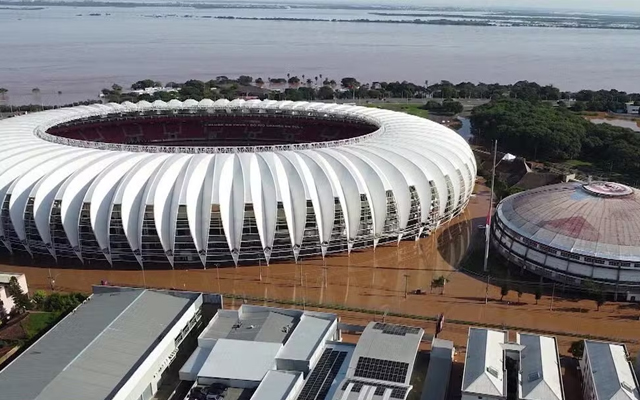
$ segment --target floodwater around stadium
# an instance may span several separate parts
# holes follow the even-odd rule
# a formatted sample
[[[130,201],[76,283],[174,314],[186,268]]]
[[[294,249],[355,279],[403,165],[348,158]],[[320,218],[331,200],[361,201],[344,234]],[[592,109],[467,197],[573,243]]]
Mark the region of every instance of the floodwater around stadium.
[[[292,263],[250,267],[210,269],[129,271],[112,270],[52,268],[0,265],[0,271],[26,273],[30,291],[50,288],[50,279],[54,279],[56,291],[89,291],[91,286],[105,280],[111,284],[156,287],[233,294],[239,298],[225,300],[225,307],[237,307],[245,301],[273,304],[250,298],[272,299],[305,305],[322,305],[331,309],[336,305],[362,309],[395,312],[432,317],[444,312],[447,319],[518,326],[525,330],[534,329],[562,332],[573,332],[608,337],[628,343],[632,352],[638,350],[637,311],[625,303],[608,303],[597,313],[593,301],[552,298],[546,295],[538,303],[530,292],[517,299],[514,290],[500,302],[500,287],[492,285],[487,288],[484,280],[459,271],[457,267],[474,241],[482,237],[482,231],[476,228],[485,220],[489,200],[488,189],[482,185],[476,185],[476,194],[463,214],[440,228],[435,235],[416,241],[402,241],[399,246],[391,245],[355,252],[351,255],[332,255],[324,261],[317,259],[305,259],[298,265]],[[448,324],[443,335],[445,339],[454,340],[457,346],[465,346],[467,329],[465,325]],[[376,316],[340,311],[341,319],[346,322],[364,324]],[[429,290],[431,280],[444,275],[448,280],[444,294],[440,294],[440,289]],[[433,323],[414,320],[396,321],[422,326],[432,333]],[[558,340],[563,354],[568,349],[573,338],[563,337]],[[405,288],[410,292],[420,288],[427,293],[405,295]],[[489,302],[485,304],[487,294]]]
[[[15,104],[36,102],[63,103],[96,97],[101,89],[115,82],[125,85],[147,77],[165,81],[183,81],[191,78],[209,79],[219,75],[237,76],[243,74],[264,78],[284,76],[288,73],[313,77],[320,74],[338,80],[345,76],[354,76],[363,81],[384,80],[437,81],[441,80],[512,83],[521,79],[553,84],[564,90],[576,90],[584,88],[615,88],[627,91],[640,91],[637,73],[640,50],[637,31],[585,29],[525,28],[326,22],[236,20],[207,18],[222,15],[237,16],[345,19],[372,18],[366,10],[222,10],[163,8],[96,8],[50,7],[42,10],[0,10],[0,55],[0,87],[8,88],[10,101]],[[32,96],[32,88],[40,88],[40,97]]]

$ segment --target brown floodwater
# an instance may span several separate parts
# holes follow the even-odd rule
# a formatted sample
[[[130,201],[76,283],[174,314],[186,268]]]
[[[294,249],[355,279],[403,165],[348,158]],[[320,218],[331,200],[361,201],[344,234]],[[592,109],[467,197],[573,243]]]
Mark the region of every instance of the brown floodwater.
[[[497,301],[500,297],[500,287],[489,286],[489,303],[485,305],[486,282],[455,270],[475,240],[482,240],[477,225],[483,223],[488,209],[488,189],[477,184],[476,194],[463,214],[443,226],[432,236],[416,241],[404,241],[396,244],[325,258],[305,259],[300,262],[248,267],[177,270],[153,270],[139,271],[51,268],[0,264],[0,270],[26,273],[30,291],[41,289],[49,290],[53,278],[55,290],[66,291],[91,291],[91,286],[105,280],[114,285],[127,285],[222,293],[270,299],[289,300],[298,302],[329,305],[336,304],[373,310],[385,310],[417,315],[435,316],[442,312],[449,319],[522,327],[522,329],[543,329],[562,332],[579,332],[630,340],[638,340],[638,309],[619,303],[608,303],[596,313],[594,301],[576,301],[554,298],[552,311],[549,297],[543,297],[537,306],[532,294],[525,294],[517,305],[515,292],[506,297],[511,303]],[[450,326],[449,333],[458,344],[465,344],[466,326]],[[449,280],[443,295],[438,288],[430,294],[431,279],[445,275]],[[344,320],[357,320],[364,317],[351,313],[340,313]],[[226,307],[234,307],[242,303],[241,299],[227,301]],[[405,288],[410,292],[421,288],[426,294],[405,294]],[[420,323],[430,330],[430,323]]]

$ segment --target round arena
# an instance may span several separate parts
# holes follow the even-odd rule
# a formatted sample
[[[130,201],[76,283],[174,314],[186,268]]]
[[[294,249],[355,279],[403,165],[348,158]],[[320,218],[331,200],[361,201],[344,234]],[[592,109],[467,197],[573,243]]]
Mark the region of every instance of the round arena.
[[[513,195],[503,200],[497,207],[491,240],[500,253],[516,264],[539,275],[572,285],[582,285],[585,278],[600,284],[610,292],[630,291],[637,294],[640,286],[640,195],[637,190],[621,184],[609,182],[588,182],[551,185]]]
[[[251,264],[347,251],[424,236],[460,213],[469,202],[477,170],[474,155],[465,140],[448,128],[421,118],[385,110],[348,105],[281,101],[207,100],[196,100],[93,105],[46,111],[0,121],[0,197],[2,201],[0,228],[1,254],[63,262],[176,267]]]

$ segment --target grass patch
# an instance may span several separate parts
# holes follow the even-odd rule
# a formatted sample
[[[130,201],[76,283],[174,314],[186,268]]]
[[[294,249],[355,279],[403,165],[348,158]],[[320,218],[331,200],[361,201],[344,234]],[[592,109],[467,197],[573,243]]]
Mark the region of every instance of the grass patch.
[[[38,334],[41,331],[48,328],[52,323],[54,323],[59,316],[59,313],[55,312],[40,312],[36,313],[30,313],[28,317],[24,319],[21,323],[26,335],[27,340],[32,338]]]
[[[423,104],[414,104],[392,103],[383,103],[381,104],[375,104],[369,105],[369,107],[378,108],[394,111],[403,112],[412,115],[418,116],[424,118],[428,118],[429,114],[429,111],[422,109]]]

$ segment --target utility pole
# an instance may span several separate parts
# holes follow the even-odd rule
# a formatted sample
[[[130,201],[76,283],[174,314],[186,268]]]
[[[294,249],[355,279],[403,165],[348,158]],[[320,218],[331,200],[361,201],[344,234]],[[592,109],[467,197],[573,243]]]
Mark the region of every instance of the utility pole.
[[[555,281],[553,284],[552,295],[550,305],[550,311],[553,311],[553,304],[555,292]]]
[[[485,244],[484,267],[483,269],[486,273],[488,270],[488,260],[489,252],[490,236],[492,212],[493,208],[494,188],[496,166],[497,154],[497,139],[494,145],[494,153],[492,175],[491,185],[490,198],[489,210],[485,227],[486,232],[485,235]]]
[[[328,272],[327,268],[329,267],[324,266],[323,269],[323,285],[326,289],[328,286]]]
[[[490,277],[491,276],[487,275],[486,287],[485,294],[485,305],[488,304],[489,288],[489,283]]]
[[[408,296],[408,281],[409,275],[407,274],[404,275],[405,281],[405,285],[404,296],[405,300]]]

